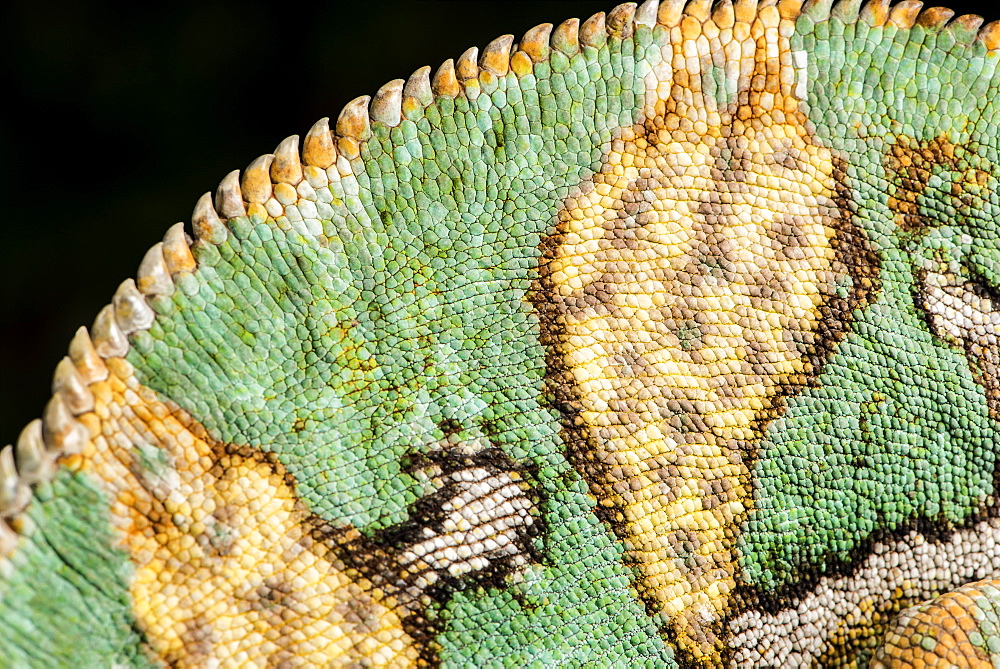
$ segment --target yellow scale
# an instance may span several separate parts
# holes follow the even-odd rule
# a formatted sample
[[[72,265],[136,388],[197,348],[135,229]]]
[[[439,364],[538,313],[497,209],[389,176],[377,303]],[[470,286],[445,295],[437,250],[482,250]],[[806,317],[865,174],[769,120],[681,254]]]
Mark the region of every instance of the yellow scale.
[[[620,130],[599,171],[566,199],[542,284],[556,304],[558,350],[571,373],[587,431],[584,459],[594,492],[625,526],[619,533],[642,573],[641,594],[662,614],[684,648],[705,662],[720,662],[719,623],[736,582],[736,538],[751,503],[748,467],[753,443],[783,388],[801,385],[812,371],[809,360],[823,305],[846,270],[835,259],[834,167],[830,151],[816,142],[792,93],[797,78],[788,41],[794,22],[770,6],[746,18],[749,23],[684,18],[663,48],[664,64],[647,78],[646,120],[641,124]],[[732,104],[721,104],[700,89],[715,55],[729,54],[724,72],[736,89]]]

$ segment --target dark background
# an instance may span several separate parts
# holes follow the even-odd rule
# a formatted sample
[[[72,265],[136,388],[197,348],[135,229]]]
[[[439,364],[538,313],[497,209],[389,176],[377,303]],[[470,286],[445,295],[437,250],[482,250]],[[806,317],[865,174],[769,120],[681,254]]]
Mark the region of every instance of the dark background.
[[[143,255],[173,222],[189,220],[194,201],[234,168],[242,168],[290,134],[304,134],[319,117],[336,117],[344,104],[426,64],[434,68],[444,60],[508,32],[518,38],[533,25],[612,9],[613,1],[416,1],[341,2],[179,1],[158,6],[141,2],[7,0],[0,12],[0,76],[7,80],[0,87],[4,120],[0,126],[0,445],[14,441],[25,423],[40,414],[50,394],[51,374],[78,325],[89,325],[123,279],[133,276]],[[997,20],[1000,9],[992,0],[961,3],[942,1],[960,13],[980,13]]]

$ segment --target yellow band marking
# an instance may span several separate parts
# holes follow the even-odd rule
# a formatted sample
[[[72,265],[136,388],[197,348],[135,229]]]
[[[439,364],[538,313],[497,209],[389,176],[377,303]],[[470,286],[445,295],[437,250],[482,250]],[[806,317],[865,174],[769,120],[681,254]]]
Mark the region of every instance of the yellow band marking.
[[[110,359],[108,380],[90,386],[95,396],[95,411],[82,418],[91,431],[93,447],[70,463],[93,474],[110,495],[112,518],[136,567],[131,589],[136,615],[155,652],[173,666],[270,666],[291,662],[305,666],[413,666],[418,655],[413,639],[405,632],[391,602],[363,578],[346,571],[329,546],[311,532],[311,522],[280,462],[252,449],[228,447],[211,441],[205,430],[180,408],[162,403],[151,390],[140,385],[124,359]]]
[[[847,272],[835,253],[836,220],[834,165],[829,150],[817,144],[792,93],[796,80],[788,38],[790,23],[765,7],[751,25],[738,23],[730,29],[685,19],[664,49],[664,65],[650,73],[644,123],[619,130],[599,170],[564,201],[556,236],[542,269],[542,301],[554,302],[554,346],[571,383],[585,429],[586,452],[576,454],[601,503],[612,511],[617,530],[642,574],[640,591],[674,630],[680,646],[704,663],[720,662],[719,624],[737,581],[736,538],[751,503],[748,464],[762,424],[776,415],[778,398],[816,372],[810,358],[817,352],[822,308]],[[717,85],[711,96],[704,91],[709,78]],[[714,62],[724,52],[728,62]]]

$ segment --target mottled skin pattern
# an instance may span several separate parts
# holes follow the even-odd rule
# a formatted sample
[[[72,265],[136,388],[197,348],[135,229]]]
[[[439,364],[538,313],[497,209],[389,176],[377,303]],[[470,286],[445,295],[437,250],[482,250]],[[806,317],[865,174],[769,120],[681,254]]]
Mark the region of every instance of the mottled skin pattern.
[[[53,401],[0,456],[0,666],[863,666],[996,666],[1000,657],[1000,184],[998,119],[1000,27],[912,3],[774,0],[722,2],[664,0],[532,30],[516,45],[508,35],[431,73],[425,67],[283,143],[198,202],[189,232],[173,226],[88,329],[79,330],[55,376]]]
[[[835,201],[834,163],[829,151],[814,144],[794,101],[781,98],[781,81],[794,81],[790,55],[782,68],[768,72],[768,49],[788,56],[788,40],[765,36],[745,59],[752,64],[755,89],[736,91],[734,102],[720,108],[712,97],[698,95],[691,104],[683,93],[693,89],[689,63],[668,75],[671,87],[642,127],[622,133],[601,169],[561,211],[557,245],[544,269],[548,293],[538,301],[555,305],[555,331],[590,431],[576,456],[598,486],[600,497],[621,507],[626,519],[622,537],[641,566],[656,608],[677,624],[678,639],[717,662],[715,629],[738,579],[734,541],[750,507],[749,468],[761,429],[780,412],[780,395],[796,392],[820,370],[824,315],[848,313],[858,295],[837,300],[835,285],[851,281],[850,271],[871,274],[864,250],[851,248],[836,233],[845,218]],[[701,116],[706,127],[684,129],[684,120]],[[707,54],[697,69],[712,67]]]

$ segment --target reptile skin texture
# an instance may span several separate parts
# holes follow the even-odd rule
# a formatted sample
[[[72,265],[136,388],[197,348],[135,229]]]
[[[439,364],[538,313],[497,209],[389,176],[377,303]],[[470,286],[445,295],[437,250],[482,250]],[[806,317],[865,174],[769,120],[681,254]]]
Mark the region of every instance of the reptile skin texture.
[[[197,200],[190,223],[172,225],[88,327],[79,329],[54,374],[52,400],[0,455],[0,669],[27,667],[1000,667],[1000,23],[909,0],[651,0],[510,35],[389,84],[287,140]]]

